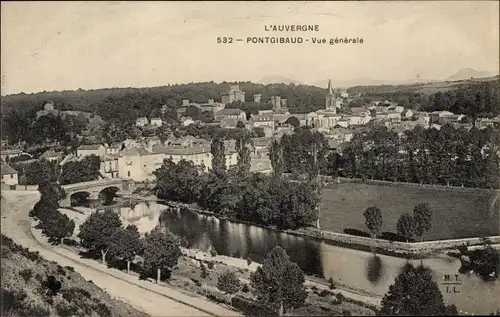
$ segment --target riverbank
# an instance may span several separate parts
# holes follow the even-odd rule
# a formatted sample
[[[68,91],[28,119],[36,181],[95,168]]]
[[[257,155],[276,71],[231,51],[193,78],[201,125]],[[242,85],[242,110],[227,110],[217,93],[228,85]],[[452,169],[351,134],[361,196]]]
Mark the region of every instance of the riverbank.
[[[151,279],[147,279],[153,286],[173,287],[187,296],[203,296],[219,304],[223,303],[230,308],[230,301],[227,301],[227,296],[217,289],[217,277],[225,271],[234,271],[239,277],[242,283],[246,285],[249,290],[241,293],[240,297],[252,303],[256,303],[257,297],[255,291],[250,286],[250,274],[255,271],[260,264],[255,262],[248,263],[247,260],[220,255],[212,254],[195,249],[181,248],[182,254],[168,281],[157,284]],[[375,315],[375,310],[380,308],[380,298],[357,294],[337,287],[334,291],[330,289],[327,284],[307,278],[305,283],[306,289],[309,295],[304,306],[296,310],[292,316],[314,315],[319,316],[325,313],[339,315],[346,311],[356,315]],[[35,227],[36,222],[34,220],[30,229],[33,237],[41,243],[47,243],[46,238]],[[64,245],[56,248],[63,248],[67,256],[69,251],[73,257],[79,257],[79,248]],[[79,212],[65,209],[64,213],[70,217],[73,212],[79,216],[75,219],[80,225],[84,220]],[[113,272],[118,268],[109,261],[107,269]],[[132,271],[127,276],[139,279],[139,273]],[[340,300],[333,300],[336,298],[343,298]]]
[[[464,245],[468,247],[482,245],[484,241],[480,238],[475,238],[455,239],[409,243],[357,236],[316,229],[317,228],[304,228],[293,230],[280,230],[275,228],[271,228],[248,222],[226,219],[235,223],[251,225],[265,229],[284,233],[302,237],[308,237],[320,242],[324,242],[335,246],[369,252],[374,248],[376,253],[390,256],[408,259],[423,259],[440,254],[448,250],[452,250]],[[186,208],[192,211],[205,216],[215,217],[214,213],[206,210],[203,210],[192,205],[169,201],[161,201],[169,207],[178,208]],[[496,248],[500,248],[500,236],[492,236],[488,238]]]

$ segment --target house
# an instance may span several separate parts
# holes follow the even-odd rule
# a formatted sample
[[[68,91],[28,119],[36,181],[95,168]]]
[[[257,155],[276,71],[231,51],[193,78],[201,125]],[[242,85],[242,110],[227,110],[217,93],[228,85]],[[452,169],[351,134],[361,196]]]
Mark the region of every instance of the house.
[[[252,138],[252,154],[259,155],[266,155],[269,151],[269,146],[271,142],[271,138],[261,137],[257,138]]]
[[[274,116],[272,113],[269,113],[265,114],[251,115],[250,123],[253,128],[258,127],[269,127],[274,129],[275,124],[274,120]]]
[[[272,172],[272,167],[271,162],[268,156],[251,154],[251,157],[250,172],[257,172],[261,173],[268,174]]]
[[[246,121],[246,112],[240,109],[223,109],[215,113],[215,120],[221,120],[226,118],[235,119],[241,121]]]
[[[117,154],[107,154],[102,157],[101,156],[100,170],[100,174],[103,176],[107,178],[115,178],[119,177],[118,172],[118,159],[119,155]]]
[[[346,128],[349,127],[350,124],[348,119],[342,118],[344,119],[342,119],[338,121],[337,120],[337,124],[338,126]]]
[[[391,105],[387,107],[388,112],[389,111],[392,111],[400,113],[401,113],[406,109],[402,106],[400,106],[395,104],[391,104]]]
[[[122,147],[122,143],[117,142],[113,142],[115,143],[109,144],[105,147],[105,154],[111,155],[114,154],[118,154]]]
[[[184,126],[188,126],[194,123],[195,121],[190,117],[182,117],[180,120],[181,124]]]
[[[18,172],[7,164],[2,162],[1,167],[1,183],[11,186],[19,185],[18,184]]]
[[[51,162],[58,162],[62,161],[64,157],[64,153],[60,152],[56,152],[50,149],[46,151],[38,158],[47,160]]]
[[[336,128],[331,129],[330,134],[331,139],[333,139],[337,140],[342,143],[345,142],[350,142],[352,139],[354,134],[352,131],[341,126],[334,127]]]
[[[409,119],[413,118],[414,114],[413,110],[409,109],[404,109],[403,113],[402,111],[401,114],[401,118],[404,119]]]
[[[153,126],[161,127],[163,124],[163,122],[161,118],[157,117],[152,117],[154,118],[151,118],[150,124]]]
[[[393,122],[400,122],[401,120],[401,113],[396,111],[388,111],[387,114],[387,119],[391,120]]]
[[[222,128],[233,129],[237,128],[238,122],[242,122],[231,118],[225,118],[220,121],[220,125]]]
[[[439,119],[445,117],[454,115],[454,113],[447,111],[434,111],[429,114],[429,115],[431,123],[435,123],[439,121]]]
[[[77,157],[81,158],[86,156],[95,155],[101,157],[105,155],[106,151],[105,147],[101,144],[93,144],[89,145],[81,145],[77,150]]]
[[[368,108],[364,107],[351,107],[350,109],[352,114],[359,115],[365,115],[370,114],[370,110]]]
[[[144,127],[144,126],[148,125],[148,119],[145,117],[141,117],[136,120],[136,126],[140,127]]]

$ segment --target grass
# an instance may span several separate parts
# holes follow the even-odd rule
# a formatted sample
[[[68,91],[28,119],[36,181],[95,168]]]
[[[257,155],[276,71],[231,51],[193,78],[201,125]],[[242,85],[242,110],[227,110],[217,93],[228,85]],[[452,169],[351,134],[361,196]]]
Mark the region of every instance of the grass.
[[[382,232],[396,232],[396,224],[400,215],[405,212],[412,212],[414,206],[420,203],[428,202],[433,212],[432,227],[428,233],[424,235],[424,240],[455,239],[499,234],[499,191],[489,191],[463,192],[418,188],[410,188],[367,184],[344,183],[340,184],[333,184],[323,190],[320,223],[321,229],[342,233],[345,228],[352,228],[369,232],[365,227],[363,213],[365,209],[371,206],[376,206],[381,209],[383,218]]]

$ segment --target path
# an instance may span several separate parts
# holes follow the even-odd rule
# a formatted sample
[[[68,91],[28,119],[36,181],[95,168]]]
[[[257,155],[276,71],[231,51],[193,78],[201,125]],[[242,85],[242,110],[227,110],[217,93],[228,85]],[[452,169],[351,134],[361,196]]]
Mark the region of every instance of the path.
[[[28,215],[30,209],[39,199],[39,192],[32,192],[2,191],[2,218],[1,225],[2,233],[11,238],[17,243],[34,251],[38,251],[45,259],[56,262],[63,266],[71,266],[86,279],[90,280],[117,299],[126,302],[140,310],[145,312],[155,317],[166,316],[241,316],[240,314],[208,301],[200,297],[191,297],[171,288],[157,285],[147,281],[140,281],[135,277],[120,271],[109,269],[94,260],[84,259],[73,253],[62,248],[43,244],[36,240],[30,231],[32,222]]]

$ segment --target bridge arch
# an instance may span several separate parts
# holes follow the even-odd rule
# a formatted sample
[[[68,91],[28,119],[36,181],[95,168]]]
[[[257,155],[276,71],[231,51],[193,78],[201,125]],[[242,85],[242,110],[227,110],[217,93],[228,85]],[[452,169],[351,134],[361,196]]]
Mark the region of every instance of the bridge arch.
[[[90,200],[93,199],[92,194],[92,192],[85,190],[78,190],[80,191],[73,192],[68,195],[69,201],[70,206],[85,206],[89,205]]]
[[[116,196],[116,195],[121,189],[119,186],[111,185],[100,189],[98,195],[100,202],[104,205],[110,205],[113,201]]]

